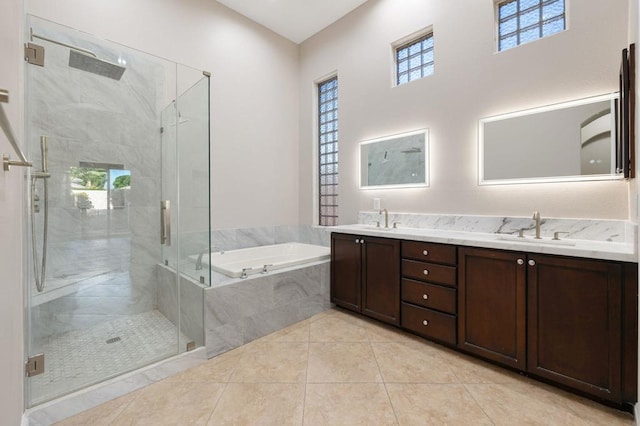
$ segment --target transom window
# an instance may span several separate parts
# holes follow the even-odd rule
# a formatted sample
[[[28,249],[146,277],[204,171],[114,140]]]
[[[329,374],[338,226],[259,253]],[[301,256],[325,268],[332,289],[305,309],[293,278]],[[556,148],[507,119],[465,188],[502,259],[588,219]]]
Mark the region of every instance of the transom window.
[[[498,35],[498,50],[503,51],[562,31],[566,29],[565,10],[565,0],[509,0],[497,3]]]
[[[433,33],[428,33],[396,48],[396,73],[397,79],[396,84],[399,85],[434,74],[434,44]]]
[[[338,225],[338,80],[336,76],[330,79],[318,84],[318,97],[319,149],[319,226],[333,226]]]

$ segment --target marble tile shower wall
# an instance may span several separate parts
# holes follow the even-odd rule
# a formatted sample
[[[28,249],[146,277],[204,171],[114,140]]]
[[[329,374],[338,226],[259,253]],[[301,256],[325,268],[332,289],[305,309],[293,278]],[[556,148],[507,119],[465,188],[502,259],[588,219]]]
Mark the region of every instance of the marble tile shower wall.
[[[389,213],[389,224],[397,222],[399,227],[436,229],[440,230],[470,232],[515,234],[521,229],[525,229],[525,235],[533,234],[535,230],[534,221],[529,217],[513,217],[427,214],[415,213]],[[541,222],[541,233],[542,237],[551,236],[557,231],[568,232],[561,238],[614,242],[627,243],[637,241],[637,225],[627,221],[617,220],[582,219],[544,218],[544,212],[541,212],[543,216]],[[379,212],[367,211],[360,211],[358,217],[358,223],[365,224],[374,224],[382,219]]]
[[[161,256],[158,242],[160,185],[160,123],[158,113],[165,102],[164,70],[159,64],[128,52],[126,71],[120,81],[68,67],[69,49],[44,42],[46,50],[46,67],[27,66],[28,78],[27,103],[29,107],[27,120],[30,155],[39,170],[40,159],[39,136],[44,135],[48,137],[49,195],[49,254],[47,280],[53,284],[57,279],[72,282],[75,275],[80,279],[99,273],[89,258],[81,261],[73,254],[84,241],[124,238],[129,240],[130,256],[123,262],[120,251],[96,252],[96,257],[110,257],[117,260],[112,266],[114,271],[125,272],[130,282],[129,303],[115,307],[112,311],[121,316],[153,309],[156,303],[156,265]],[[87,210],[79,208],[72,190],[70,168],[80,166],[80,162],[120,165],[131,172],[131,187],[125,208],[110,211],[96,208]],[[33,31],[57,40],[91,49],[103,58],[112,58],[119,53],[71,34],[36,23]],[[55,316],[55,310],[40,305],[42,312]],[[42,214],[38,214],[38,229],[42,230]],[[65,313],[73,322],[72,307]],[[60,324],[60,330],[68,329],[71,324]],[[102,321],[101,314],[96,314],[94,321]],[[41,182],[37,192],[42,199]],[[82,325],[92,322],[87,317]],[[52,324],[60,319],[51,317]],[[119,250],[115,244],[113,250]]]

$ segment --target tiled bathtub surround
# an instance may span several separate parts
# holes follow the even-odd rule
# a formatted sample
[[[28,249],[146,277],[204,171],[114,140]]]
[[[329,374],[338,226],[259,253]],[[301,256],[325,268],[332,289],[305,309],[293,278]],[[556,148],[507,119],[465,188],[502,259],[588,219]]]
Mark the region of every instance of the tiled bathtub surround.
[[[305,319],[330,308],[329,293],[329,261],[321,261],[301,267],[286,268],[276,273],[254,276],[244,279],[227,279],[224,283],[205,289],[205,336],[208,357],[222,353]]]
[[[395,222],[404,228],[424,228],[440,230],[485,233],[517,234],[520,229],[525,229],[525,235],[533,235],[535,231],[535,223],[531,217],[468,216],[464,215],[447,215],[408,213],[393,213],[389,214],[389,227]],[[632,243],[636,241],[637,226],[631,222],[616,220],[578,219],[545,218],[542,211],[541,234],[545,237],[552,237],[554,232],[569,232],[561,235],[563,239],[572,239],[628,243]],[[378,221],[384,224],[384,218],[378,211],[360,211],[358,217],[358,224],[374,224]]]

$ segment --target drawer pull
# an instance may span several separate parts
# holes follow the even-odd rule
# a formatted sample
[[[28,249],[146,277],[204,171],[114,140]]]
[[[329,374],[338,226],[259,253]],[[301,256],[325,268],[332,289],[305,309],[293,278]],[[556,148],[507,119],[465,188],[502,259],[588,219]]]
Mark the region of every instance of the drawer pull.
[[[429,298],[428,294],[423,294],[423,299],[426,300]]]
[[[429,251],[427,250],[423,250],[423,255],[427,256],[429,253]]]
[[[423,320],[422,322],[423,326],[428,326],[429,323],[428,320]]]
[[[423,274],[426,275],[430,274],[429,273],[429,272],[426,268],[424,271],[423,269]]]

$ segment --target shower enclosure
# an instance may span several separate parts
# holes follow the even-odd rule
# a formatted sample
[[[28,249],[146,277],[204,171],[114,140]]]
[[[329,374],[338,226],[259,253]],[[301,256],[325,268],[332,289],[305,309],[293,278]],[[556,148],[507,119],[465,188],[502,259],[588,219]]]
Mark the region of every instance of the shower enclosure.
[[[183,269],[193,270],[193,259],[209,246],[210,224],[209,181],[209,74],[74,30],[33,16],[27,16],[28,62],[25,66],[25,131],[27,155],[34,165],[28,173],[25,238],[27,317],[26,349],[31,377],[26,378],[27,406],[32,406],[203,345],[204,336],[197,316],[186,319],[185,312],[202,312],[203,298],[197,291],[185,294],[179,278]],[[169,267],[175,272],[168,282],[161,269]],[[198,278],[209,271],[198,271]],[[206,276],[199,281],[211,282]]]

